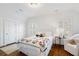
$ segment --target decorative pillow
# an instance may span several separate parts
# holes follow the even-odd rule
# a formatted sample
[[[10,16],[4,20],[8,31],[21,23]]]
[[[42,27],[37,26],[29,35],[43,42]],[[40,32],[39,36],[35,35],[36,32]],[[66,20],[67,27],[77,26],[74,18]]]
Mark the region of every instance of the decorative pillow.
[[[40,35],[36,34],[36,37],[40,37]]]
[[[53,34],[50,32],[38,32],[37,34],[36,32],[36,37],[42,37],[51,36]]]
[[[45,34],[40,34],[40,37],[45,37]]]
[[[36,37],[45,37],[45,33],[40,33],[42,32],[38,33],[37,32]]]
[[[74,39],[72,39],[68,42],[71,43],[69,44],[76,45],[76,43]]]

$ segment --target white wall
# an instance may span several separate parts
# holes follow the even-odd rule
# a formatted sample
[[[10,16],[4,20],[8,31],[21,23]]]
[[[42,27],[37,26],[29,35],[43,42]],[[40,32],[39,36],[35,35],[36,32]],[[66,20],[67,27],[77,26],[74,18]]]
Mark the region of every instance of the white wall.
[[[32,9],[33,13],[34,11],[35,13],[34,16],[33,16],[28,17],[27,21],[28,19],[27,24],[27,29],[28,29],[27,33],[28,37],[30,34],[30,36],[34,33],[32,32],[45,31],[51,31],[52,33],[55,32],[56,28],[57,27],[61,27],[65,29],[65,31],[69,31],[70,35],[72,35],[76,33],[79,33],[79,32],[78,28],[79,30],[78,26],[79,20],[79,15],[78,17],[79,13],[79,4],[43,4],[41,8],[41,5],[37,10],[36,8],[36,13],[35,10],[30,8],[31,9],[30,12]],[[34,28],[32,24],[32,22],[34,24]]]
[[[38,32],[52,32],[52,36],[53,34],[54,33],[57,26],[58,26],[57,21],[54,17],[49,16],[45,17],[47,16],[45,16],[41,17],[29,18],[27,25],[28,32],[27,30],[27,32],[29,36],[36,34]],[[55,22],[52,22],[53,21]]]
[[[4,45],[3,44],[3,24],[2,26],[3,22],[2,20],[4,19],[0,18],[0,46]]]

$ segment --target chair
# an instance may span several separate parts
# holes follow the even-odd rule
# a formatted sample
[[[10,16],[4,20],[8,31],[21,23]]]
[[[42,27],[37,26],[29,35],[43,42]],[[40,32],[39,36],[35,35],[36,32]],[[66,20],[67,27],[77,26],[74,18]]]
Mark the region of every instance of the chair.
[[[64,42],[64,49],[70,53],[76,56],[79,56],[79,34],[76,34],[74,35],[68,39],[65,39]]]

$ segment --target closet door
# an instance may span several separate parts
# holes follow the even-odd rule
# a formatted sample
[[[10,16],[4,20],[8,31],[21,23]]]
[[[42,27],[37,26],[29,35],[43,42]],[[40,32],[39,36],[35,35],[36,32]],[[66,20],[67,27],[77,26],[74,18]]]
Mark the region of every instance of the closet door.
[[[16,34],[17,36],[16,27],[16,23],[14,21],[10,20],[5,20],[4,25],[5,23],[5,29],[4,27],[5,36],[4,34],[5,40],[5,45],[8,44],[16,42]]]
[[[0,18],[0,46],[3,46],[3,20],[4,19]]]

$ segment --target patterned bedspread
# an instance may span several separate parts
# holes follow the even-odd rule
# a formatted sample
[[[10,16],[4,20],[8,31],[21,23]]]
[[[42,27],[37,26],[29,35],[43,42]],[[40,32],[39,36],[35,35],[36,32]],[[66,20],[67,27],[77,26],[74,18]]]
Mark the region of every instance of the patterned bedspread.
[[[25,38],[21,40],[21,43],[27,44],[38,48],[42,51],[43,51],[47,48],[49,40],[49,37],[28,37],[30,38]]]

